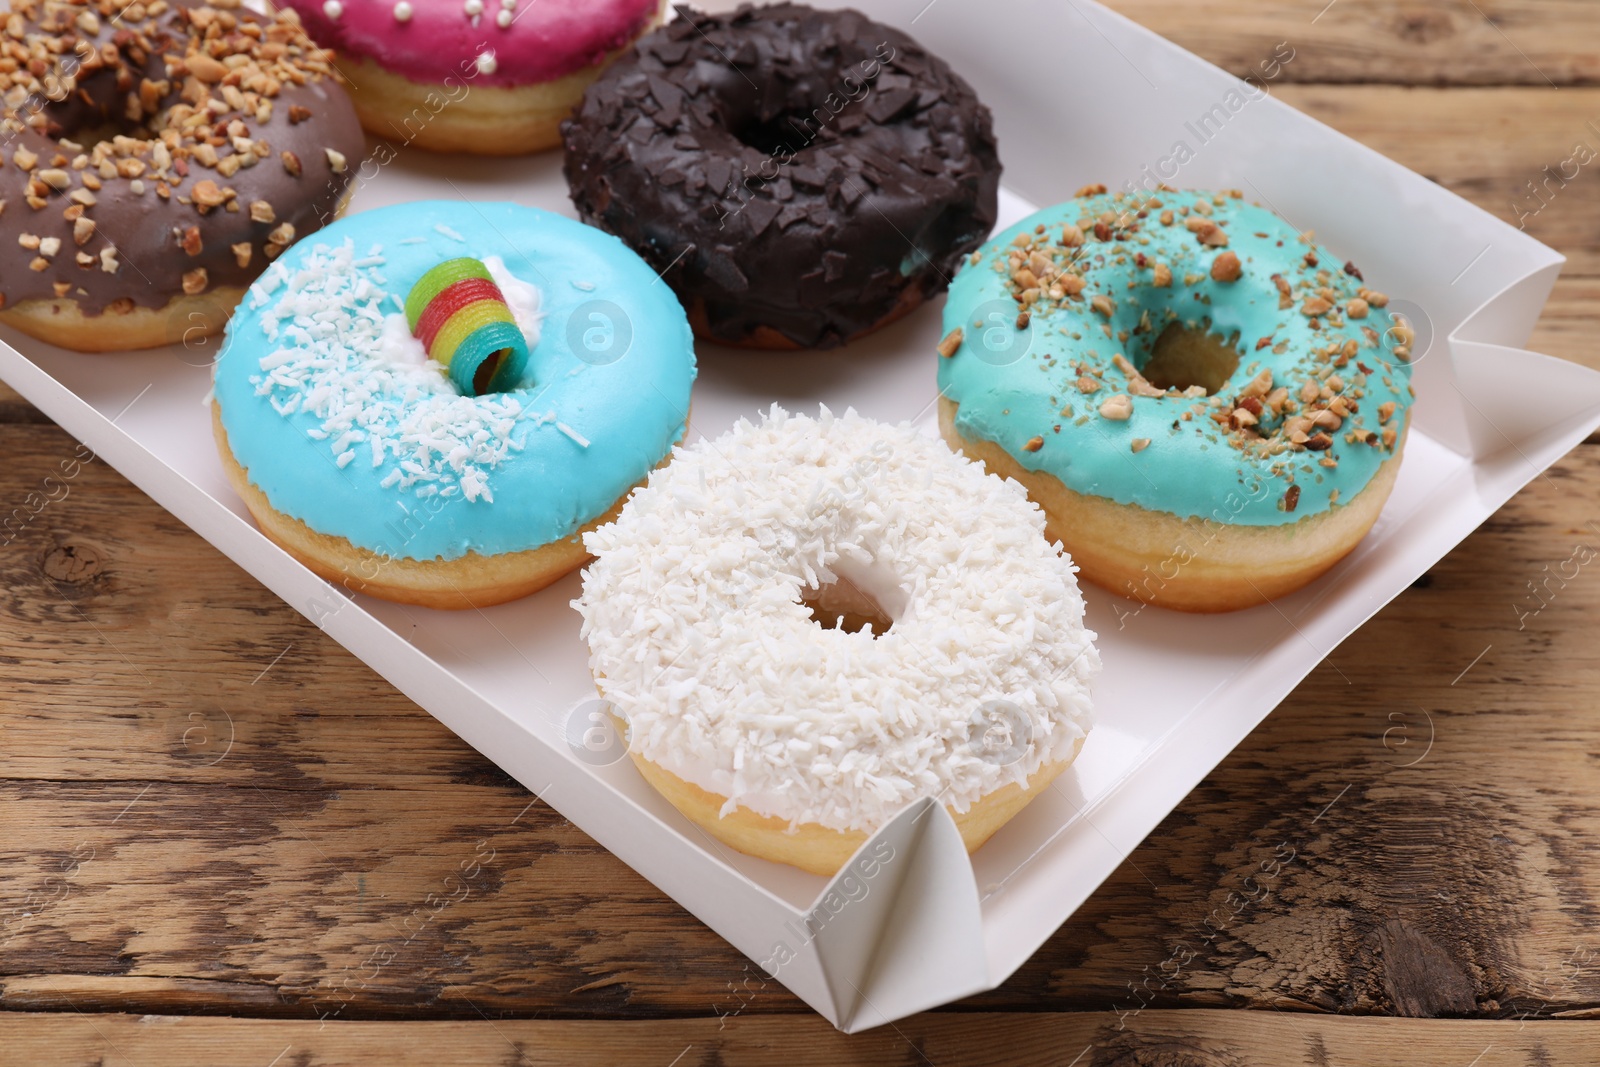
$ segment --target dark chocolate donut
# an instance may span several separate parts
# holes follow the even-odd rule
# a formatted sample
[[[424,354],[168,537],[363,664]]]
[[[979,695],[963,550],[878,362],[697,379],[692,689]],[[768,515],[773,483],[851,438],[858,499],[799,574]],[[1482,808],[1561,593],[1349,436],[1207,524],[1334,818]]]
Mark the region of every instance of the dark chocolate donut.
[[[721,343],[766,348],[823,348],[841,345],[903,314],[946,287],[959,259],[986,239],[995,222],[999,167],[989,113],[963,79],[909,37],[851,10],[824,12],[788,3],[714,16],[679,7],[677,19],[645,38],[592,85],[575,117],[564,125],[565,172],[581,218],[617,235],[655,266],[684,303],[698,334]]]
[[[0,95],[0,319],[48,340],[83,348],[139,347],[220,329],[240,292],[290,243],[332,220],[365,146],[352,105],[332,72],[331,55],[310,42],[292,11],[270,17],[240,9],[238,0],[13,0],[0,37]],[[77,333],[57,337],[51,323],[70,321]]]

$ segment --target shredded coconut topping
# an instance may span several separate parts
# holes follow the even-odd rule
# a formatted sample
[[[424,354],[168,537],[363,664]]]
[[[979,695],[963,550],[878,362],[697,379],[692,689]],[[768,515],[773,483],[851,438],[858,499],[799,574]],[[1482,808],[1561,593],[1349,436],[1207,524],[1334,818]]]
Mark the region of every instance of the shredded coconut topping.
[[[617,521],[584,536],[595,556],[577,602],[599,687],[628,724],[631,748],[679,777],[728,798],[724,814],[738,806],[791,822],[871,832],[919,796],[936,796],[959,813],[1005,784],[1024,781],[1046,762],[1066,761],[1090,726],[1090,683],[1100,667],[1071,560],[1045,537],[1045,517],[1017,482],[994,477],[937,440],[848,413],[810,419],[775,408],[757,425],[744,420],[720,439],[681,448],[633,494]],[[822,628],[802,601],[802,594],[841,580],[864,590],[894,616],[882,634]],[[995,726],[1005,728],[1001,759],[993,751]]]
[[[526,412],[514,394],[461,395],[440,365],[409,350],[421,346],[383,305],[390,300],[380,268],[384,262],[379,245],[358,259],[349,239],[336,249],[320,243],[292,271],[280,260],[252,287],[251,306],[260,309],[282,292],[260,320],[267,339],[278,346],[259,360],[260,372],[249,380],[285,419],[298,411],[313,414],[320,423],[306,432],[314,439],[327,442],[330,459],[342,469],[362,456],[373,468],[392,465],[379,484],[421,497],[462,495],[467,501],[494,501],[488,474],[523,442],[514,432]],[[508,298],[531,345],[538,341],[538,293],[521,282],[522,288]]]

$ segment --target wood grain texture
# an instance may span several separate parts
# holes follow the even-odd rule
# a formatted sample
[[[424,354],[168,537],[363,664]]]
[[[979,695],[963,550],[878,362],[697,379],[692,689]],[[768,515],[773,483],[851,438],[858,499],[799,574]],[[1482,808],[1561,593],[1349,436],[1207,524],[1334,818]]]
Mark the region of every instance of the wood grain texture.
[[[1151,1011],[1128,1021],[1106,1014],[928,1014],[849,1038],[814,1017],[584,1022],[515,1020],[456,1022],[342,1023],[291,1022],[125,1015],[0,1016],[0,1062],[47,1063],[61,1067],[115,1067],[184,1061],[223,1067],[437,1067],[765,1067],[780,1062],[791,1067],[922,1067],[960,1063],[972,1067],[1352,1067],[1400,1061],[1410,1067],[1497,1067],[1594,1062],[1586,1058],[1600,1039],[1600,1023],[1434,1021],[1294,1016],[1285,1012]]]
[[[1176,0],[1108,0],[1113,8],[1241,77],[1250,72],[1283,41],[1297,50],[1281,77],[1298,82],[1457,86],[1524,85],[1548,88],[1600,84],[1600,8],[1587,0],[1268,0],[1231,4],[1199,4]]]
[[[0,900],[16,901],[0,926],[0,1006],[40,1011],[66,994],[80,1011],[224,1011],[292,1017],[476,1016],[478,1012],[583,1016],[759,1014],[800,1010],[779,985],[758,980],[738,954],[469,749],[113,473],[94,462],[0,554],[0,643],[11,684],[0,740]],[[1586,556],[1600,553],[1600,452],[1587,446],[1554,469],[1341,647],[1172,815],[1019,974],[969,1007],[1122,1009],[1207,1005],[1501,1018],[1600,1007],[1600,942],[1591,919],[1600,890],[1600,804],[1593,790],[1600,724],[1570,710],[1600,688],[1600,652],[1584,623],[1600,610],[1600,580]],[[0,426],[7,495],[41,482],[73,445],[59,431]]]
[[[475,753],[0,384],[0,835],[0,1010],[0,1063],[197,1061],[221,1063],[674,1063],[1045,1063],[1143,1065],[1591,1063],[1600,1035],[1580,1019],[1600,1017],[1600,724],[1588,710],[1600,694],[1600,445],[1584,446],[1539,480],[1338,649],[1140,847],[1029,963],[1001,989],[856,1039],[844,1039],[673,903]],[[1241,74],[1284,39],[1297,48],[1274,93],[1564,251],[1570,263],[1529,346],[1600,369],[1600,159],[1552,182],[1580,142],[1600,152],[1600,9],[1589,0],[1435,4],[1345,0],[1301,3],[1194,5],[1172,0],[1118,0],[1120,10]]]
[[[1441,89],[1358,86],[1284,85],[1273,90],[1280,100],[1304,111],[1425,176],[1512,225],[1522,225],[1530,235],[1568,256],[1565,278],[1600,276],[1600,89]]]

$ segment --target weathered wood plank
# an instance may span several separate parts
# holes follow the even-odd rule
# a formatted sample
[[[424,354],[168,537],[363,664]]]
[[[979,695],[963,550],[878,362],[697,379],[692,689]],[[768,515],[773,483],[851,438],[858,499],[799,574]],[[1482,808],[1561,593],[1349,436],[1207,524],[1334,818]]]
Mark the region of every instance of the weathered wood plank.
[[[1558,281],[1542,316],[1529,342],[1529,349],[1577,362],[1595,369],[1600,369],[1600,345],[1595,344],[1600,327],[1600,278],[1563,278]]]
[[[1402,89],[1380,86],[1318,86],[1284,85],[1274,90],[1280,99],[1425,176],[1568,255],[1567,277],[1600,275],[1600,89]]]
[[[44,425],[53,425],[45,415],[18,394],[7,384],[0,382],[0,424],[21,423]]]
[[[598,846],[521,789],[99,462],[90,464],[0,554],[0,649],[7,686],[0,727],[0,1007],[45,1010],[64,994],[82,1011],[222,1011],[294,1017],[476,1016],[477,1010],[581,1016],[790,1012],[800,1005],[776,984],[747,979],[744,959]],[[1503,1017],[1591,1010],[1600,1004],[1600,940],[1588,918],[1600,894],[1600,807],[1593,788],[1600,722],[1578,713],[1600,689],[1600,651],[1588,637],[1600,590],[1586,556],[1600,551],[1600,452],[1585,447],[1535,484],[1340,649],[1178,809],[1013,980],[971,1006],[1114,1008],[1220,1005]],[[0,426],[0,500],[15,500],[40,483],[74,447],[61,431]]]
[[[1403,1062],[1410,1067],[1505,1067],[1509,1065],[1589,1065],[1600,1038],[1600,1023],[1430,1021],[1291,1015],[1284,1012],[1151,1011],[1125,1021],[1105,1014],[926,1014],[855,1036],[842,1035],[814,1016],[592,1022],[500,1019],[451,1022],[319,1023],[160,1016],[57,1014],[0,1015],[0,1048],[16,1063],[121,1067],[130,1064],[193,1062],[222,1067],[263,1067],[271,1064],[363,1067],[378,1062],[395,1067],[591,1067],[765,1067],[778,1061],[795,1067],[841,1067],[890,1064],[989,1067],[1319,1067]]]
[[[1373,83],[1438,86],[1524,85],[1549,87],[1600,83],[1600,9],[1585,0],[1479,0],[1463,3],[1394,2],[1386,0],[1266,0],[1222,7],[1174,0],[1108,0],[1113,8],[1241,77],[1253,71],[1283,42],[1295,48],[1295,58],[1283,67],[1281,78],[1296,82]]]

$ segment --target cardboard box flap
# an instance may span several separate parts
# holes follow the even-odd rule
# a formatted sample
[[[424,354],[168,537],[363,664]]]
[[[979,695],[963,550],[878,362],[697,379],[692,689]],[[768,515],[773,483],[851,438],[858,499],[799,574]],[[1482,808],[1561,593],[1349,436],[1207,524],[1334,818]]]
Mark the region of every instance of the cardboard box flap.
[[[968,854],[953,817],[935,798],[925,797],[909,805],[865,844],[822,893],[804,923],[815,932],[815,943],[835,1010],[829,1018],[847,1032],[863,1029],[988,988],[980,899]]]
[[[1600,408],[1600,375],[1575,363],[1535,353],[1488,343],[1454,340],[1450,346],[1454,372],[1454,391],[1461,404],[1472,457],[1485,458],[1507,449],[1518,451],[1533,469],[1541,469],[1525,454],[1534,451],[1551,436],[1575,435],[1568,448],[1584,439]]]

